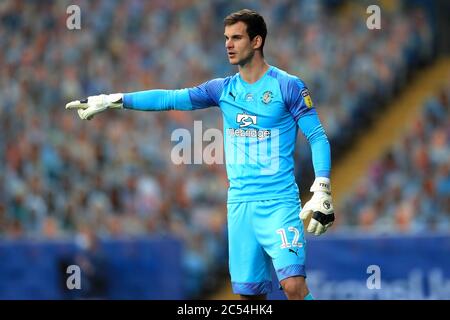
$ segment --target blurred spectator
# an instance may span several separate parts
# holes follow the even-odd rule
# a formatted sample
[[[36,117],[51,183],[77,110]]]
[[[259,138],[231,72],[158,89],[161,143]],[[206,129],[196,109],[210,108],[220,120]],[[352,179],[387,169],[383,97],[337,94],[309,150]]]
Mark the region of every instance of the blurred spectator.
[[[106,273],[107,267],[107,261],[105,255],[102,250],[100,241],[97,235],[88,228],[77,236],[78,252],[75,258],[75,264],[80,267],[82,277],[80,282],[82,283],[81,298],[88,299],[105,299],[108,295],[108,289]]]

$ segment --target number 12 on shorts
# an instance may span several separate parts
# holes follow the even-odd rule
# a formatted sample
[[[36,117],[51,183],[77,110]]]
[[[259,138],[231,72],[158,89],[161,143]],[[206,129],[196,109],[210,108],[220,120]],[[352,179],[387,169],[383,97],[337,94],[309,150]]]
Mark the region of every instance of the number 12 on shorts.
[[[304,245],[300,242],[298,242],[299,236],[300,234],[297,228],[290,226],[292,227],[288,227],[288,231],[294,233],[294,236],[291,244],[288,242],[286,233],[285,228],[281,228],[276,231],[280,236],[281,238],[281,243],[280,248],[285,249],[283,248],[296,247],[301,247]]]

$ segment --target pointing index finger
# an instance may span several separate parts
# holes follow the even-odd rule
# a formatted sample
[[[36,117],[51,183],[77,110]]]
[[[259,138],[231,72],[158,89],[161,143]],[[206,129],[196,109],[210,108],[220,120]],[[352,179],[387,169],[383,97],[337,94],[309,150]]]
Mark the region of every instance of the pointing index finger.
[[[83,100],[78,100],[72,101],[66,104],[65,108],[68,109],[83,109],[87,108],[87,99],[81,99]]]

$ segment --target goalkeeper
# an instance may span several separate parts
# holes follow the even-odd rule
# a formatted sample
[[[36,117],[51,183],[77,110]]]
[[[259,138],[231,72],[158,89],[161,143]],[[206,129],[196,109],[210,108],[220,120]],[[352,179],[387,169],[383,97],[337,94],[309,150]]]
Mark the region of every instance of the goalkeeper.
[[[229,61],[233,65],[237,65],[239,72],[232,76],[210,80],[196,87],[177,90],[151,90],[125,94],[119,93],[89,97],[83,100],[72,101],[66,105],[66,109],[76,109],[80,118],[88,120],[107,109],[128,109],[146,111],[179,110],[194,110],[218,105],[223,115],[226,166],[229,183],[227,207],[228,215],[229,266],[233,291],[244,299],[265,299],[272,288],[270,266],[272,262],[281,286],[289,299],[312,299],[305,280],[305,241],[302,221],[311,217],[307,231],[317,235],[324,233],[334,222],[334,213],[331,196],[330,177],[331,164],[329,143],[321,124],[307,88],[302,80],[266,63],[263,52],[267,30],[263,17],[254,11],[245,9],[231,14],[225,18],[225,46]],[[316,178],[310,190],[313,195],[300,211],[299,191],[295,181],[293,157],[298,128],[303,132],[311,146],[313,164]],[[236,156],[245,161],[232,161]],[[264,146],[270,149],[264,152]]]

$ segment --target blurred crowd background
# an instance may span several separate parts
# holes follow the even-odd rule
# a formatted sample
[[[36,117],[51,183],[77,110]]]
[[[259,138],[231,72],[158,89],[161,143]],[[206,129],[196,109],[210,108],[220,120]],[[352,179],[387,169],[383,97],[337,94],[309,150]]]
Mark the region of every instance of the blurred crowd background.
[[[383,9],[382,30],[369,31],[366,26],[365,1],[352,3],[358,10],[340,11],[343,1],[195,1],[122,1],[108,0],[86,1],[18,1],[8,0],[0,2],[0,160],[0,237],[15,239],[81,239],[93,234],[101,238],[132,237],[153,234],[176,234],[186,246],[183,264],[189,276],[186,285],[190,297],[197,297],[216,288],[221,275],[226,275],[226,203],[227,179],[222,165],[173,165],[170,160],[171,150],[176,142],[169,140],[175,128],[193,129],[193,120],[203,120],[203,128],[221,128],[221,116],[217,108],[192,112],[145,113],[121,111],[107,112],[89,122],[81,121],[75,113],[63,109],[68,101],[102,93],[127,92],[156,88],[173,89],[194,86],[210,79],[234,74],[237,70],[228,64],[224,50],[223,19],[229,13],[245,7],[253,8],[265,16],[269,32],[264,52],[268,62],[301,77],[309,87],[332,146],[333,161],[350,148],[354,137],[370,125],[387,104],[406,84],[415,71],[431,62],[436,56],[436,30],[429,12],[421,6],[407,5],[402,1],[393,1]],[[431,98],[405,138],[373,166],[354,194],[349,195],[345,203],[348,225],[366,230],[381,231],[441,229],[450,230],[450,152],[449,87]],[[309,146],[303,138],[299,138],[296,158],[299,162],[298,183],[305,190],[312,180]],[[81,30],[68,30],[66,9],[71,3],[81,7]]]
[[[406,135],[372,165],[366,175],[356,184],[355,189],[345,200],[341,210],[347,213],[348,224],[357,226],[365,232],[389,233],[400,232],[425,233],[434,231],[448,233],[450,229],[450,99],[450,80],[448,85],[441,89],[440,93],[429,98],[425,104],[421,115],[410,125]]]

